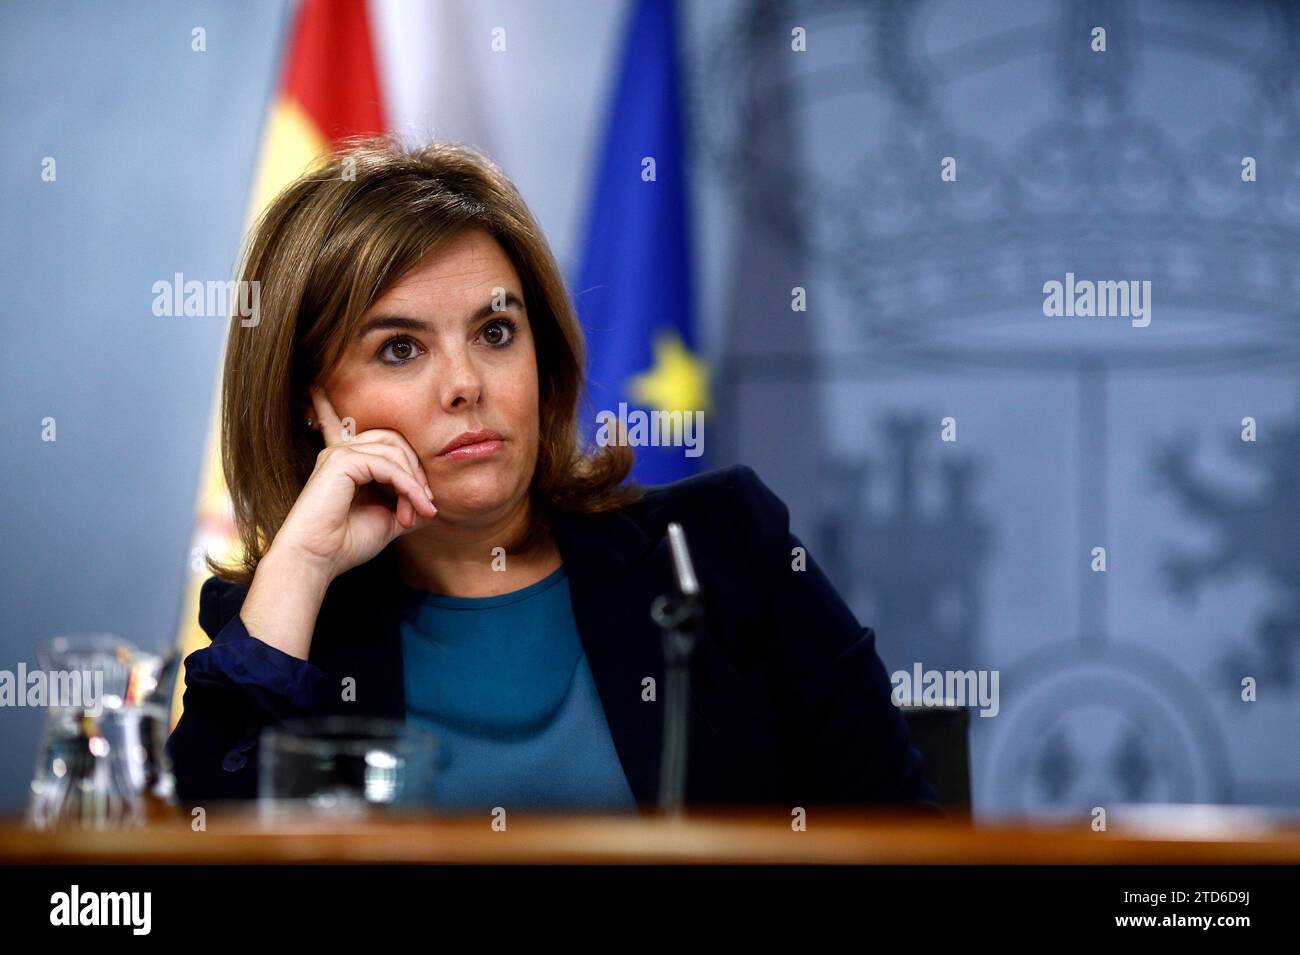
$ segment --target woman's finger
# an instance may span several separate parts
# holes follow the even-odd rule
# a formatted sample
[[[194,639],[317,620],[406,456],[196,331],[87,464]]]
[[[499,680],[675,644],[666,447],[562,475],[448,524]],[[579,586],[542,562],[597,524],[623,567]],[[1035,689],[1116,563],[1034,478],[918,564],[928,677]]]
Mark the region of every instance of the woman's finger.
[[[426,493],[424,485],[407,471],[404,462],[394,459],[398,452],[389,446],[373,444],[366,448],[348,443],[342,451],[333,453],[356,484],[361,485],[373,481],[388,485],[396,491],[399,499],[398,509],[399,521],[404,513],[400,505],[403,500],[408,500],[413,514],[422,514],[429,517],[436,515],[437,509]]]
[[[406,452],[400,447],[393,443],[377,440],[364,441],[359,438],[347,443],[348,447],[364,450],[384,456],[408,472],[420,486],[425,497],[432,500],[432,492],[428,485],[427,478],[417,459],[412,461],[413,455]]]
[[[340,443],[357,443],[365,441],[379,442],[394,447],[402,453],[412,474],[428,488],[429,482],[419,457],[404,436],[392,429],[370,429],[360,434],[352,434],[344,440],[344,425],[329,400],[323,388],[313,384],[310,390],[314,405],[322,424],[322,431],[327,446]]]
[[[423,467],[421,460],[410,444],[400,432],[389,429],[370,429],[355,436],[353,443],[361,444],[371,441],[378,442],[395,448],[403,454],[408,463],[410,470],[417,479],[428,485],[428,477]]]
[[[345,443],[343,425],[322,387],[313,384],[309,390],[317,415],[326,446]]]

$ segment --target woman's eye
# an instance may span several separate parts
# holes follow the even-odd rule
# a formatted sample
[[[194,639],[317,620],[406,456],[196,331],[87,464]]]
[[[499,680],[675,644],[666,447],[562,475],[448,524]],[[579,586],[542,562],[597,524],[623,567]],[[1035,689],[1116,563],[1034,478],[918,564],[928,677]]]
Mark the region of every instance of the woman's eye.
[[[384,344],[379,353],[380,360],[391,365],[400,365],[414,358],[418,353],[416,343],[411,339],[404,337],[395,337]]]
[[[513,338],[516,328],[514,320],[504,318],[494,320],[485,327],[482,333],[487,344],[493,347],[505,347]]]

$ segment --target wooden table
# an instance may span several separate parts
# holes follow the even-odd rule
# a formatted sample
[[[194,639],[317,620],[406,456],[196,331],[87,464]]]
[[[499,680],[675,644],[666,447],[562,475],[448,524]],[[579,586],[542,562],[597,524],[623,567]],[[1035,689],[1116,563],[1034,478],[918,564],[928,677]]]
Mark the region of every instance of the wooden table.
[[[693,812],[679,819],[642,815],[570,815],[511,811],[504,831],[494,831],[489,816],[432,815],[317,822],[299,819],[268,827],[253,808],[209,812],[205,831],[193,831],[187,818],[166,819],[146,827],[128,830],[35,832],[12,818],[0,822],[0,863],[199,863],[862,863],[887,864],[1000,863],[1027,864],[1177,864],[1300,863],[1300,825],[1197,827],[1149,828],[1092,832],[1086,822],[1051,826],[1008,823],[974,825],[960,820],[921,820],[876,813],[810,810],[805,831],[792,831],[789,817],[775,811]]]

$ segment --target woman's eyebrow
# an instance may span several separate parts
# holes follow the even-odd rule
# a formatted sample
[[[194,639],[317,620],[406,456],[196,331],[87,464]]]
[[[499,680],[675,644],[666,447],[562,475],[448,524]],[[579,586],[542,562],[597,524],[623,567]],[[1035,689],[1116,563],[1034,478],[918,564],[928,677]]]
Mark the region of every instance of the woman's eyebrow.
[[[367,321],[359,330],[356,336],[357,341],[362,339],[373,332],[388,329],[395,329],[426,332],[430,330],[431,326],[422,320],[398,316],[377,316]]]
[[[398,315],[379,315],[367,320],[357,332],[356,339],[360,340],[375,331],[392,329],[410,331],[427,332],[432,330],[432,325],[422,320]],[[470,325],[495,313],[515,308],[524,308],[521,300],[512,292],[507,292],[504,296],[502,307],[498,309],[494,308],[492,301],[481,307],[465,319],[465,324]]]

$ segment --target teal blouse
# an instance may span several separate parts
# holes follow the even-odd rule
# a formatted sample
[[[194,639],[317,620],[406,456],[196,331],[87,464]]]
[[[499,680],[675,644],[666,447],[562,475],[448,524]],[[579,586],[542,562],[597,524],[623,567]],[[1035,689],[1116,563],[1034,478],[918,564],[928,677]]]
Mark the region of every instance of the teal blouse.
[[[431,730],[438,739],[439,769],[432,804],[459,810],[503,808],[634,809],[636,804],[613,744],[573,616],[567,576],[563,566],[545,578],[513,593],[481,598],[451,597],[407,588],[400,623],[408,720]]]

